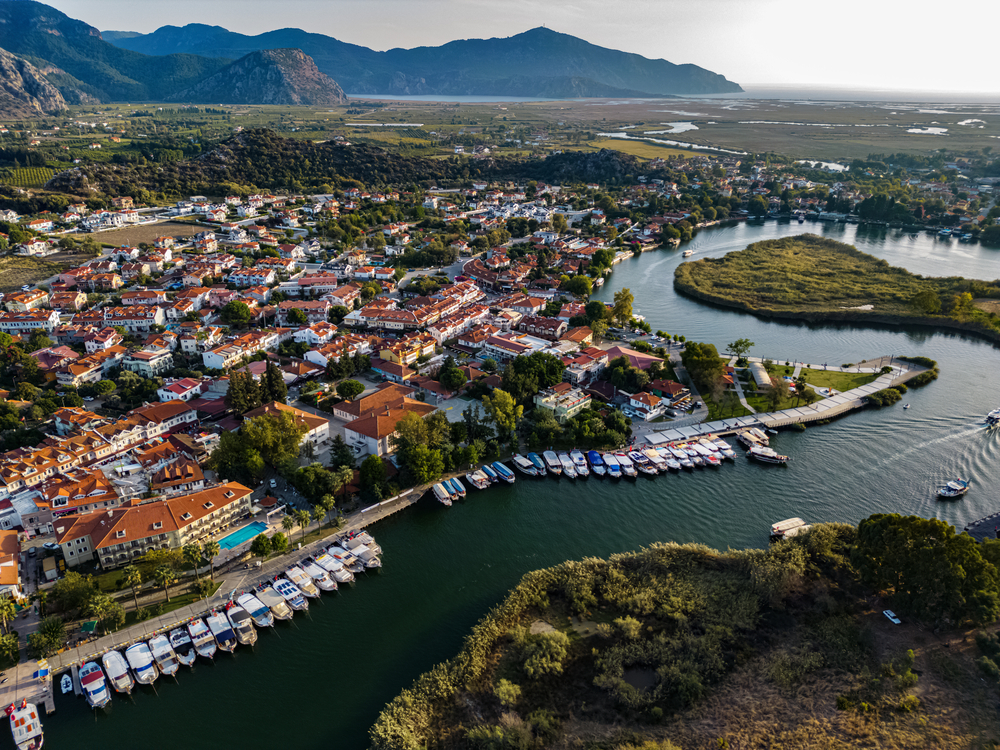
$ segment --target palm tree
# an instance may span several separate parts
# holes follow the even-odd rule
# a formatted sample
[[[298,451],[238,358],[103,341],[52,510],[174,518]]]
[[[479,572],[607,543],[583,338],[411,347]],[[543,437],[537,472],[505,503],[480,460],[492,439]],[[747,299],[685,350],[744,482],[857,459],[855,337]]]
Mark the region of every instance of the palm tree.
[[[137,589],[141,587],[142,583],[142,574],[138,567],[134,565],[128,565],[123,570],[123,585],[131,587],[134,599],[135,609],[139,608],[137,597]]]
[[[204,555],[210,560],[210,574],[213,581],[214,581],[214,557],[220,553],[221,547],[217,541],[212,540],[204,543],[202,548]]]
[[[322,520],[323,522],[328,521],[329,514],[336,506],[335,501],[332,495],[327,494],[322,496],[318,502],[317,507],[323,510]]]
[[[98,592],[92,596],[88,604],[87,609],[90,615],[96,620],[102,624],[102,629],[106,631],[106,626],[104,622],[115,607],[115,602],[110,595],[102,592]]]
[[[300,541],[303,538],[307,528],[312,519],[312,513],[308,510],[300,510],[295,513],[297,522],[301,528]]]
[[[290,532],[296,524],[296,520],[293,513],[289,513],[284,516],[282,520],[282,527],[286,532]]]
[[[8,633],[8,623],[13,620],[16,614],[16,609],[15,604],[12,598],[8,596],[0,597],[0,621],[2,621],[4,633]]]
[[[159,585],[163,586],[167,602],[169,602],[169,585],[177,580],[176,575],[172,568],[166,565],[161,565],[154,570],[154,578]]]
[[[346,496],[346,489],[353,479],[354,471],[351,467],[343,466],[334,471],[334,476],[340,488],[344,490]]]
[[[194,568],[197,581],[200,578],[198,570],[202,561],[202,552],[200,547],[194,543],[186,544],[182,549],[182,553],[184,562]]]

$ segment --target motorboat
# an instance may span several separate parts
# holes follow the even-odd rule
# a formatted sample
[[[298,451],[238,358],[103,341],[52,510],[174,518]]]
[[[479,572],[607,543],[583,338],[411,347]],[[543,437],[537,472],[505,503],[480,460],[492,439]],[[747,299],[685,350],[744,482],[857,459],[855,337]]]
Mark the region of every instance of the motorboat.
[[[204,658],[212,659],[216,653],[217,649],[217,644],[210,630],[202,618],[196,618],[187,624],[188,631],[195,649],[198,655]]]
[[[657,449],[663,460],[666,464],[667,468],[673,470],[679,470],[682,468],[681,464],[666,447]]]
[[[995,426],[1000,424],[1000,409],[995,409],[986,415],[985,421],[988,426]]]
[[[616,452],[614,455],[618,462],[624,475],[628,477],[637,477],[637,471],[633,462],[625,452]]]
[[[679,447],[686,455],[691,462],[696,466],[704,466],[705,463],[700,454],[692,447],[687,444],[681,444]]]
[[[351,550],[351,554],[355,555],[356,559],[362,563],[366,569],[380,568],[382,565],[380,558],[365,546],[361,545]]]
[[[375,552],[375,554],[382,555],[382,549],[371,534],[364,530],[357,530],[351,532],[340,538],[340,545],[349,550],[358,545],[363,544]]]
[[[586,458],[581,450],[575,449],[569,453],[569,455],[574,464],[578,476],[585,477],[589,476],[590,471],[587,462]]]
[[[308,598],[319,598],[321,594],[311,577],[304,572],[299,566],[290,566],[285,572],[288,579]]]
[[[158,677],[159,673],[148,645],[144,642],[140,642],[128,647],[125,652],[125,657],[139,684],[152,684]]]
[[[248,645],[253,646],[257,639],[257,634],[251,615],[242,607],[238,605],[232,605],[226,608],[225,613],[237,641],[241,645]]]
[[[498,482],[500,478],[496,471],[489,464],[485,464],[481,467],[481,471],[487,476],[491,483]]]
[[[955,479],[938,489],[937,493],[938,497],[950,499],[964,496],[968,491],[971,481],[967,479]]]
[[[335,543],[329,547],[327,552],[342,563],[349,571],[356,574],[365,571],[365,565],[353,553]]]
[[[190,636],[186,628],[180,627],[170,631],[169,637],[170,643],[180,663],[185,666],[192,666],[196,659],[197,655]]]
[[[704,458],[715,452],[714,450],[709,450],[709,448],[701,444],[701,440],[697,442],[692,442],[687,444],[687,447],[695,452],[700,457]]]
[[[709,466],[718,467],[722,465],[722,459],[719,455],[715,454],[711,454],[704,457],[704,460]]]
[[[601,454],[595,450],[590,450],[587,454],[587,460],[589,461],[591,469],[597,476],[605,476],[607,472],[607,468]]]
[[[496,472],[500,479],[510,484],[515,483],[515,475],[504,463],[498,460],[492,463],[492,467]]]
[[[562,469],[563,474],[569,478],[576,478],[577,474],[576,466],[575,464],[567,452],[560,452],[558,455]]]
[[[546,468],[545,463],[541,456],[534,452],[530,452],[527,457],[535,467],[537,476],[544,476],[546,473]]]
[[[464,487],[457,483],[457,479],[445,479],[441,482],[450,491],[453,501],[465,497],[465,491]]]
[[[454,477],[449,480],[451,483],[453,488],[458,494],[460,498],[466,498],[466,490],[464,486],[458,477]],[[380,549],[374,554],[380,554],[381,550]]]
[[[797,517],[793,517],[771,525],[770,532],[770,539],[774,541],[797,535],[801,530],[810,528],[803,519]]]
[[[35,704],[27,702],[27,698],[23,700],[16,708],[14,702],[10,704],[5,711],[9,718],[13,739],[18,750],[40,750],[43,746],[43,730],[38,711]]]
[[[101,708],[107,705],[111,699],[103,671],[96,662],[91,661],[82,666],[79,673],[80,684],[89,705],[95,708]]]
[[[787,455],[778,454],[774,449],[768,447],[756,445],[750,448],[747,454],[749,458],[765,463],[774,464],[786,464],[790,459]]]
[[[264,585],[256,592],[255,597],[262,603],[267,606],[275,619],[282,620],[290,620],[293,616],[293,612],[283,597],[269,585]]]
[[[750,433],[754,435],[758,440],[761,443],[766,446],[769,446],[769,438],[767,434],[761,428],[756,427],[749,428]],[[776,431],[772,430],[772,434],[777,434]]]
[[[130,694],[135,684],[133,679],[128,670],[127,662],[120,652],[112,650],[104,654],[101,661],[108,679],[117,692],[125,694]]]
[[[167,635],[161,633],[155,636],[147,642],[160,673],[166,676],[172,676],[178,672],[180,665],[178,657],[171,645]]]
[[[516,469],[529,476],[536,476],[538,472],[533,462],[526,457],[519,454],[513,456],[513,462]]]
[[[735,459],[736,453],[728,443],[720,438],[716,437],[712,441],[718,448],[720,453],[726,458],[731,459]]]
[[[481,490],[487,488],[490,484],[489,478],[480,470],[476,470],[465,475],[468,482],[474,487]]]
[[[207,618],[207,624],[218,645],[219,649],[226,652],[232,653],[237,645],[236,635],[228,618],[224,613],[213,611]]]
[[[65,695],[73,691],[73,682],[72,678],[68,672],[63,674],[60,680],[60,689],[62,694]]]
[[[312,579],[314,584],[322,591],[336,591],[338,588],[337,582],[333,579],[329,572],[322,568],[310,559],[308,559],[300,563],[301,569]]]
[[[690,257],[694,254],[694,250],[690,249],[687,249],[683,251],[682,256],[685,257]]]
[[[355,579],[354,574],[346,568],[342,562],[326,552],[322,552],[313,558],[315,563],[329,572],[332,577],[338,584],[353,583]]]
[[[664,473],[669,469],[666,461],[655,448],[649,448],[642,452],[656,469],[658,473]]]
[[[904,404],[902,408],[905,410],[907,410],[910,408],[910,404],[908,403],[906,404]]]
[[[269,607],[253,594],[247,593],[240,595],[237,599],[237,604],[249,613],[255,624],[258,628],[273,626],[274,616]]]
[[[607,474],[610,478],[619,479],[622,475],[622,469],[614,453],[609,453],[603,454],[602,458],[606,467]]]
[[[293,610],[300,611],[304,611],[308,609],[308,603],[302,591],[289,580],[282,578],[277,578],[272,584],[272,588],[285,599],[288,604]]]
[[[647,475],[655,475],[658,473],[657,469],[646,455],[638,450],[630,451],[628,455],[639,471]]]
[[[544,452],[542,455],[544,459],[547,470],[551,473],[558,475],[562,474],[563,466],[558,455],[554,451],[550,450]]]
[[[451,506],[452,502],[451,493],[446,489],[442,483],[437,483],[433,485],[432,491],[438,501],[446,506]]]

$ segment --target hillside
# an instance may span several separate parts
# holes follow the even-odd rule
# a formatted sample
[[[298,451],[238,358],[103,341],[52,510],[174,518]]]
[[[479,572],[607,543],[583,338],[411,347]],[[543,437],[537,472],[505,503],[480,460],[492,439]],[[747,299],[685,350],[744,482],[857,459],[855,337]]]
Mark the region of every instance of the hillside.
[[[344,103],[347,99],[338,83],[318,70],[314,61],[298,49],[281,49],[252,52],[197,84],[170,97],[171,100],[198,103],[328,106]]]
[[[56,112],[65,108],[66,103],[58,90],[33,66],[25,60],[0,49],[0,110],[6,118],[28,118],[42,114]]]
[[[541,27],[507,38],[459,40],[437,47],[377,51],[292,27],[249,37],[217,26],[193,24],[182,27],[165,26],[150,34],[127,37],[117,36],[112,43],[130,50],[158,56],[180,53],[236,58],[255,50],[274,48],[298,48],[314,59],[320,70],[334,78],[351,94],[438,94],[461,95],[483,94],[558,97],[567,96],[678,95],[737,92],[742,88],[720,75],[694,65],[681,65],[597,46],[572,36]]]

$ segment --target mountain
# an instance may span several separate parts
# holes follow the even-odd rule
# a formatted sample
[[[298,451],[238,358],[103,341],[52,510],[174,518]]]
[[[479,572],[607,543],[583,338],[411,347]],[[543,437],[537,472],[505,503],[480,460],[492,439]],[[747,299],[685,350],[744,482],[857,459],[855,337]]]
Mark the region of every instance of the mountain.
[[[89,96],[103,100],[163,100],[169,95],[213,74],[227,65],[229,61],[213,56],[174,55],[154,57],[117,47],[103,40],[98,30],[51,7],[31,0],[0,0],[0,47],[25,58],[39,68],[44,68],[46,63],[59,69],[60,73],[49,78],[59,88],[82,90]]]
[[[290,105],[326,106],[344,103],[347,99],[337,82],[320,72],[312,59],[298,49],[278,49],[252,52],[195,85],[170,97],[171,100],[198,103]]]
[[[383,53],[291,27],[249,37],[218,26],[191,24],[183,27],[165,26],[150,34],[112,39],[121,48],[153,55],[188,54],[237,58],[255,50],[275,48],[298,48],[315,60],[319,70],[336,79],[350,94],[413,94],[559,96],[678,95],[739,92],[742,88],[722,76],[694,65],[680,65],[601,47],[580,39],[540,27],[511,37],[454,41],[441,46],[389,50]]]
[[[58,89],[47,80],[38,69],[26,61],[0,48],[0,110],[6,119],[28,118],[65,109],[66,103]]]
[[[126,31],[112,31],[102,31],[101,35],[104,40],[110,42],[117,39],[128,38],[142,35],[140,32]]]

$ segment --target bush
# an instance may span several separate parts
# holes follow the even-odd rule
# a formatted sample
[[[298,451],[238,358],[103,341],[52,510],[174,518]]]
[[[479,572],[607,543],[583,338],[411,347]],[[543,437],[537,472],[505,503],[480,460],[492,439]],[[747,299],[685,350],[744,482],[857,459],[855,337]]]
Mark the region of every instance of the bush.
[[[878,408],[892,405],[898,402],[901,398],[901,394],[895,389],[890,388],[881,390],[871,394],[867,397],[868,403]]]
[[[904,384],[899,384],[891,387],[892,389],[897,391],[901,394],[907,393],[908,387]]]
[[[512,707],[517,703],[521,696],[521,687],[505,679],[501,679],[494,687],[494,693],[504,707]]]
[[[569,639],[567,635],[560,631],[553,631],[536,636],[529,640],[524,650],[525,658],[523,665],[524,671],[529,677],[538,678],[545,675],[562,673],[563,662],[568,653]]]
[[[150,619],[153,615],[150,608],[144,606],[138,608],[135,612],[135,618],[137,622],[141,622]]]
[[[986,656],[983,656],[976,660],[976,665],[983,674],[995,681],[1000,681],[1000,667],[990,658]]]

